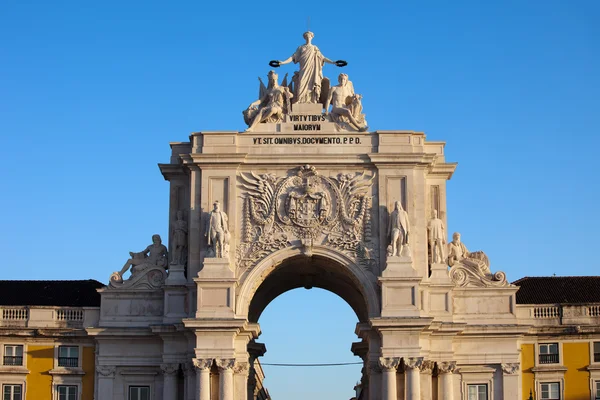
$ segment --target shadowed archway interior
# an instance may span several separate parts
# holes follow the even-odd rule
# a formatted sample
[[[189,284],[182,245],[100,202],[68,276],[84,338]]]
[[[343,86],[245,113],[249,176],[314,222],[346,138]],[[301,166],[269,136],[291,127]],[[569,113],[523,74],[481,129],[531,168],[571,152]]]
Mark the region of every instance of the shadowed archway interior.
[[[303,287],[309,289],[315,287],[327,290],[338,295],[347,302],[356,314],[359,322],[368,322],[368,307],[365,297],[360,289],[360,285],[344,266],[330,259],[318,256],[307,257],[302,255],[285,260],[264,280],[255,293],[249,307],[248,318],[250,322],[258,322],[260,316],[269,303],[281,294],[294,289]]]

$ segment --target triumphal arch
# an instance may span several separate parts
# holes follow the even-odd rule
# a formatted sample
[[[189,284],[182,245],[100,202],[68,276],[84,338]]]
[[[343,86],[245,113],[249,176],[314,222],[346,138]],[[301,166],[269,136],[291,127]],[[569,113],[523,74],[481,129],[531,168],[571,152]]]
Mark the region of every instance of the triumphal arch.
[[[411,131],[372,131],[368,128],[359,88],[343,71],[344,61],[327,59],[312,42],[313,34],[307,31],[304,44],[287,60],[271,61],[266,84],[261,80],[259,96],[241,113],[249,128],[245,131],[204,131],[191,134],[189,142],[171,143],[171,162],[159,165],[164,178],[170,182],[170,196],[168,249],[156,235],[151,245],[139,253],[132,253],[121,270],[112,274],[109,286],[101,290],[102,302],[99,326],[87,330],[98,342],[97,389],[99,399],[127,399],[131,387],[149,387],[154,399],[247,400],[256,398],[256,360],[266,349],[259,341],[261,313],[274,298],[290,289],[320,287],[341,296],[352,308],[359,320],[351,350],[364,361],[361,398],[370,400],[465,399],[477,384],[485,384],[492,399],[517,399],[520,393],[518,338],[524,333],[515,317],[515,287],[509,284],[502,272],[492,272],[487,256],[482,251],[469,251],[456,231],[461,226],[447,226],[446,185],[457,165],[444,159],[445,142],[427,141],[424,133]],[[293,76],[278,77],[279,67],[292,62],[299,65]],[[324,77],[323,71],[338,75],[332,81]]]

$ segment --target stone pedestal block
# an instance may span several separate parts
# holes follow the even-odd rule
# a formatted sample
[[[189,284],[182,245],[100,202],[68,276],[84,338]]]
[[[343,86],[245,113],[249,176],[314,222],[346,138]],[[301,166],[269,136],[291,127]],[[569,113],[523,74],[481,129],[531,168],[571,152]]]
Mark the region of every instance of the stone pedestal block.
[[[168,286],[173,285],[184,285],[188,282],[185,276],[185,265],[169,265],[168,276],[164,284]]]

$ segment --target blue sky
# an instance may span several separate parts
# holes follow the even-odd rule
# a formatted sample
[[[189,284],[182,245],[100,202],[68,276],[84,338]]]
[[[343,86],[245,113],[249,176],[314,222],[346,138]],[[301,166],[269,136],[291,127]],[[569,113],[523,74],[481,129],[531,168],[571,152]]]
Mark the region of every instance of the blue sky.
[[[511,281],[529,275],[598,275],[600,266],[595,235],[600,221],[597,213],[600,91],[600,3],[596,1],[421,1],[324,3],[315,1],[289,3],[114,1],[3,1],[0,5],[0,184],[0,237],[5,249],[1,279],[97,279],[103,282],[126,261],[128,251],[144,249],[154,232],[166,237],[168,187],[155,164],[169,162],[169,141],[186,141],[191,131],[244,129],[241,111],[257,97],[257,76],[267,76],[269,59],[286,59],[301,42],[309,15],[315,43],[328,58],[348,60],[346,71],[362,99],[371,129],[402,129],[424,131],[429,140],[446,140],[447,160],[460,163],[448,187],[448,231],[459,231],[470,250],[485,250],[495,270],[504,270]],[[260,321],[269,350],[264,362],[354,361],[349,350],[355,318],[343,301],[326,292],[298,290],[279,297],[268,307]],[[359,373],[352,367],[323,371],[287,371],[266,367],[268,387],[275,399],[317,398],[348,399]],[[275,334],[293,322],[323,329]],[[326,306],[340,319],[330,326],[326,314],[316,313]],[[324,75],[334,78],[341,70],[328,64]],[[280,74],[295,70],[290,64],[281,68]],[[295,315],[284,312],[293,306]]]

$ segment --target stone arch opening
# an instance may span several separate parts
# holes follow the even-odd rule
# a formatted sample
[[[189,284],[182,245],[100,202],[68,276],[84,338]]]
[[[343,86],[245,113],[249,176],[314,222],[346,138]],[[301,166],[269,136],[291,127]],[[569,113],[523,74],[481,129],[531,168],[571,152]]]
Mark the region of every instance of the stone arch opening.
[[[315,287],[327,290],[337,295],[347,302],[357,315],[359,322],[368,322],[368,308],[364,297],[342,265],[329,259],[317,256],[311,257],[298,256],[286,260],[267,276],[255,293],[249,305],[248,318],[249,322],[258,322],[260,316],[269,303],[285,292],[298,288],[310,289]]]
[[[317,287],[333,293],[342,298],[354,311],[360,323],[366,323],[370,318],[380,316],[379,299],[373,283],[366,271],[343,254],[324,247],[319,246],[312,249],[312,253],[310,257],[297,250],[284,250],[272,254],[257,265],[243,282],[237,304],[236,315],[247,317],[249,322],[258,322],[260,316],[269,303],[285,292],[302,287],[308,288]]]

